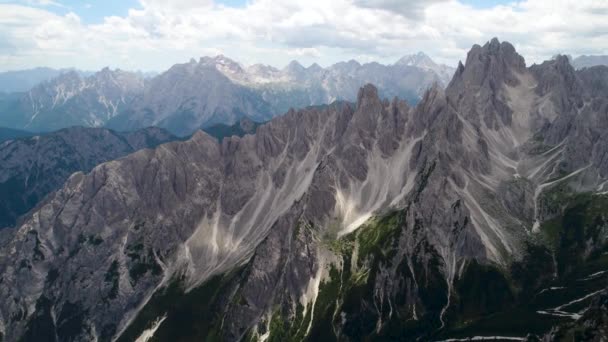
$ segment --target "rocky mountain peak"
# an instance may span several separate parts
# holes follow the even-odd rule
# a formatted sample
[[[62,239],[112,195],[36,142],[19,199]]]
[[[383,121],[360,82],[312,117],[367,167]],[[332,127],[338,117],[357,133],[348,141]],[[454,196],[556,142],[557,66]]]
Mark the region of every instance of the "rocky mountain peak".
[[[255,64],[253,65],[252,65],[248,68],[251,72],[256,73],[262,73],[266,74],[271,73],[276,73],[281,71],[274,67],[269,65],[259,64]]]
[[[395,64],[402,65],[413,66],[427,68],[433,68],[438,66],[429,56],[422,52],[418,52],[418,53],[410,55],[405,56],[398,60]]]
[[[534,74],[539,83],[537,89],[540,94],[545,94],[552,89],[559,85],[565,88],[570,92],[576,91],[578,87],[577,82],[578,82],[575,69],[570,62],[567,56],[563,55],[557,55],[552,60],[546,61],[539,65],[533,65],[530,69]]]
[[[221,54],[214,57],[202,57],[199,63],[203,65],[210,66],[214,67],[224,74],[230,77],[232,75],[237,78],[244,74],[245,72],[241,65],[233,60]]]
[[[53,84],[58,84],[68,82],[74,82],[81,81],[82,79],[81,75],[77,72],[74,70],[70,70],[47,82]]]
[[[583,94],[583,88],[574,68],[570,62],[567,56],[559,55],[552,60],[546,61],[539,65],[533,65],[530,69],[537,82],[536,93],[541,96],[550,94],[554,104],[560,108],[560,112],[569,114],[565,116],[573,116],[583,104],[582,96]]]
[[[357,108],[363,107],[370,103],[378,102],[379,100],[378,90],[373,84],[367,84],[360,88],[358,93],[357,100]]]
[[[117,69],[118,70],[112,70],[108,67],[105,67],[100,71],[96,73],[88,78],[89,80],[96,81],[104,83],[112,83],[117,81],[117,77],[124,76],[125,73]]]
[[[359,62],[353,59],[352,59],[345,63],[350,66],[360,67],[362,65]]]
[[[572,59],[571,57],[571,62],[576,69],[590,68],[590,67],[603,65],[608,67],[608,56],[604,55],[583,55]]]
[[[320,72],[324,70],[319,64],[315,63],[314,63],[308,67],[307,70],[314,72]]]
[[[299,61],[293,60],[286,66],[285,71],[290,72],[301,72],[306,70],[307,69],[298,62]]]
[[[454,68],[443,64],[439,64],[432,60],[429,56],[422,52],[418,52],[418,53],[402,57],[394,64],[395,66],[410,67],[418,68],[434,72],[444,85],[445,86],[449,83],[454,73]]]
[[[457,78],[461,76],[464,71],[465,68],[462,62],[463,61],[459,61],[454,76],[454,78]]]
[[[518,81],[515,73],[524,73],[526,67],[524,58],[516,52],[515,48],[509,42],[499,42],[498,38],[494,38],[483,46],[474,45],[468,54],[463,72],[461,74],[470,86],[485,86],[494,87],[502,83],[506,83],[510,85],[516,85]]]
[[[339,62],[329,67],[328,70],[332,70],[336,72],[345,73],[349,74],[354,72],[358,69],[361,68],[361,64],[355,60],[350,60],[347,62]]]

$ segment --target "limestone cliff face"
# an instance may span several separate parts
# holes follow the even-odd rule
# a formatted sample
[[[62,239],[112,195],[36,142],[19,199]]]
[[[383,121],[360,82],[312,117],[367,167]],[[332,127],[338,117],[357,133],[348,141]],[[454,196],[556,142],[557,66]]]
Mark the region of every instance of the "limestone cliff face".
[[[473,48],[445,91],[433,86],[414,109],[398,99],[381,100],[375,87],[369,84],[360,89],[356,104],[339,103],[329,106],[294,110],[259,127],[254,135],[227,138],[220,142],[200,131],[187,141],[170,143],[95,167],[89,174],[75,173],[61,189],[30,213],[0,250],[0,327],[7,339],[34,338],[41,330],[61,340],[132,340],[150,333],[158,339],[285,340],[345,340],[435,337],[453,331],[457,325],[478,320],[478,315],[504,310],[523,300],[542,283],[544,272],[529,278],[537,269],[524,267],[543,233],[542,222],[560,217],[568,203],[550,204],[546,194],[558,186],[568,192],[607,192],[603,149],[604,79],[597,73],[575,72],[559,60],[528,68],[509,43],[494,41]],[[601,227],[590,235],[584,260],[599,251]],[[546,264],[535,259],[550,278],[556,272],[553,262]]]

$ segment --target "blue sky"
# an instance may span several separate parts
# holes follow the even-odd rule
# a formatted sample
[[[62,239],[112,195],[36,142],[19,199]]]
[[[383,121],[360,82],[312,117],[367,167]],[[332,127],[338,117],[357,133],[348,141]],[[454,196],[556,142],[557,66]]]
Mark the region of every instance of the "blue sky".
[[[354,59],[364,62],[392,63],[404,55],[423,51],[438,62],[453,65],[466,58],[466,53],[473,44],[482,44],[494,37],[511,42],[530,64],[543,61],[558,53],[575,54],[608,54],[608,1],[586,0],[260,0],[115,0],[96,1],[58,0],[0,0],[0,70],[13,70],[38,66],[71,67],[93,70],[105,67],[150,71],[161,71],[174,64],[207,55],[223,54],[244,64],[263,63],[281,67],[295,59],[306,65],[317,63],[324,66],[340,61]]]

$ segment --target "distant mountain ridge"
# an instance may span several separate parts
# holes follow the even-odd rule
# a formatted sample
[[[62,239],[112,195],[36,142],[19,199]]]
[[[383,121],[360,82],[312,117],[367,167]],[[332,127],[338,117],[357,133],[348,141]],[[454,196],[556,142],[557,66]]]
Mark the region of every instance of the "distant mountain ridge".
[[[430,57],[422,52],[418,52],[418,53],[401,58],[396,64],[398,64],[416,67],[432,71],[436,73],[445,87],[451,80],[454,74],[455,68],[448,66],[444,64],[438,64],[433,61]]]
[[[247,134],[254,134],[256,130],[260,125],[260,123],[254,122],[246,118],[243,118],[237,123],[233,125],[218,124],[208,127],[204,131],[209,135],[218,139],[218,141],[222,142],[224,138],[228,138],[233,136],[242,137]]]
[[[433,82],[439,82],[442,87],[446,87],[454,73],[454,68],[436,63],[424,53],[420,52],[416,54],[405,56],[393,64],[385,65],[374,62],[362,64],[354,60],[334,64],[326,68],[314,63],[308,67],[303,66],[295,60],[291,62],[284,68],[280,69],[267,65],[257,64],[246,67],[222,55],[202,58],[201,62],[215,67],[232,81],[267,91],[271,89],[283,88],[287,94],[295,89],[302,89],[313,95],[317,92],[318,98],[311,97],[308,105],[327,104],[337,100],[355,101],[358,88],[367,83],[372,83],[379,87],[380,94],[389,97],[397,95],[407,98],[416,102]],[[397,81],[395,77],[403,78]]]
[[[0,92],[8,93],[21,92],[25,92],[42,82],[50,80],[62,74],[70,71],[70,69],[56,69],[44,67],[32,68],[34,69],[12,71],[0,72]]]
[[[7,128],[0,127],[0,143],[1,143],[7,140],[11,140],[17,138],[28,137],[34,135],[34,133],[26,131]]]
[[[132,100],[135,95],[142,92],[144,85],[144,80],[139,74],[105,68],[91,76],[83,76],[75,71],[66,72],[57,77],[39,84],[27,92],[8,96],[1,101],[0,126],[41,132],[50,131],[72,126],[98,127],[102,126],[111,118],[123,110]]]
[[[183,136],[188,135],[200,128],[222,123],[231,125],[243,117],[247,117],[255,121],[265,121],[273,117],[275,113],[267,102],[251,89],[233,82],[215,67],[202,61],[198,62],[192,60],[188,63],[175,65],[165,72],[147,82],[145,87],[133,100],[129,107],[118,115],[107,122],[108,127],[118,130],[131,130],[151,126],[157,126],[165,128],[176,134]]]
[[[129,133],[120,133],[102,128],[71,127],[47,134],[14,139],[0,144],[0,229],[13,225],[18,217],[32,208],[49,193],[55,190],[65,182],[72,173],[79,171],[87,172],[100,163],[119,158],[128,154],[144,148],[152,148],[177,138],[164,130],[156,128],[149,128]]]
[[[355,102],[359,87],[371,82],[378,87],[380,96],[388,98],[401,97],[413,104],[419,101],[425,91],[435,83],[445,88],[455,69],[434,62],[422,53],[405,57],[391,66],[374,63],[361,64],[355,61],[343,62],[324,68],[316,64],[306,67],[294,60],[282,70],[261,63],[246,67],[224,56],[206,57],[175,65],[163,73],[151,78],[145,78],[143,74],[106,69],[85,77],[74,71],[69,71],[36,86],[27,92],[0,96],[0,126],[37,131],[50,131],[76,125],[91,127],[105,126],[121,131],[139,129],[150,126],[163,127],[178,135],[189,135],[198,129],[220,124],[231,126],[244,117],[256,122],[264,122],[293,108],[302,108],[313,105],[329,104],[339,100]]]
[[[608,66],[608,55],[582,55],[572,60],[572,64],[576,69],[580,69],[588,67],[598,66],[601,65]]]

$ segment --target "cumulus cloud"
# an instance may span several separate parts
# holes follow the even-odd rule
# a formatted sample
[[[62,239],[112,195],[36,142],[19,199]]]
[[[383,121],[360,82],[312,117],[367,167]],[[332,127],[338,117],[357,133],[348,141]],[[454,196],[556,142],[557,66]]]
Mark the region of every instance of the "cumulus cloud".
[[[557,53],[580,54],[607,54],[608,43],[608,2],[593,0],[528,0],[485,8],[476,8],[456,0],[399,1],[395,0],[309,0],[305,1],[250,0],[245,7],[234,8],[216,4],[211,0],[180,0],[174,1],[140,0],[140,7],[129,10],[128,15],[107,17],[100,24],[87,24],[75,13],[57,14],[44,7],[29,5],[0,4],[0,68],[14,69],[45,65],[58,67],[73,66],[86,69],[97,69],[106,65],[129,69],[162,70],[175,63],[218,51],[245,63],[268,63],[281,67],[296,57],[306,64],[317,62],[323,65],[353,58],[391,62],[408,53],[424,51],[438,61],[454,65],[465,56],[472,44],[482,44],[494,36],[512,42],[528,62],[539,62]]]
[[[31,5],[38,6],[54,6],[64,8],[66,7],[60,3],[56,1],[50,0],[27,0],[27,3]]]
[[[430,5],[436,3],[445,2],[448,0],[354,0],[355,5],[367,8],[383,10],[393,12],[411,18],[418,18],[423,15],[426,8]]]

